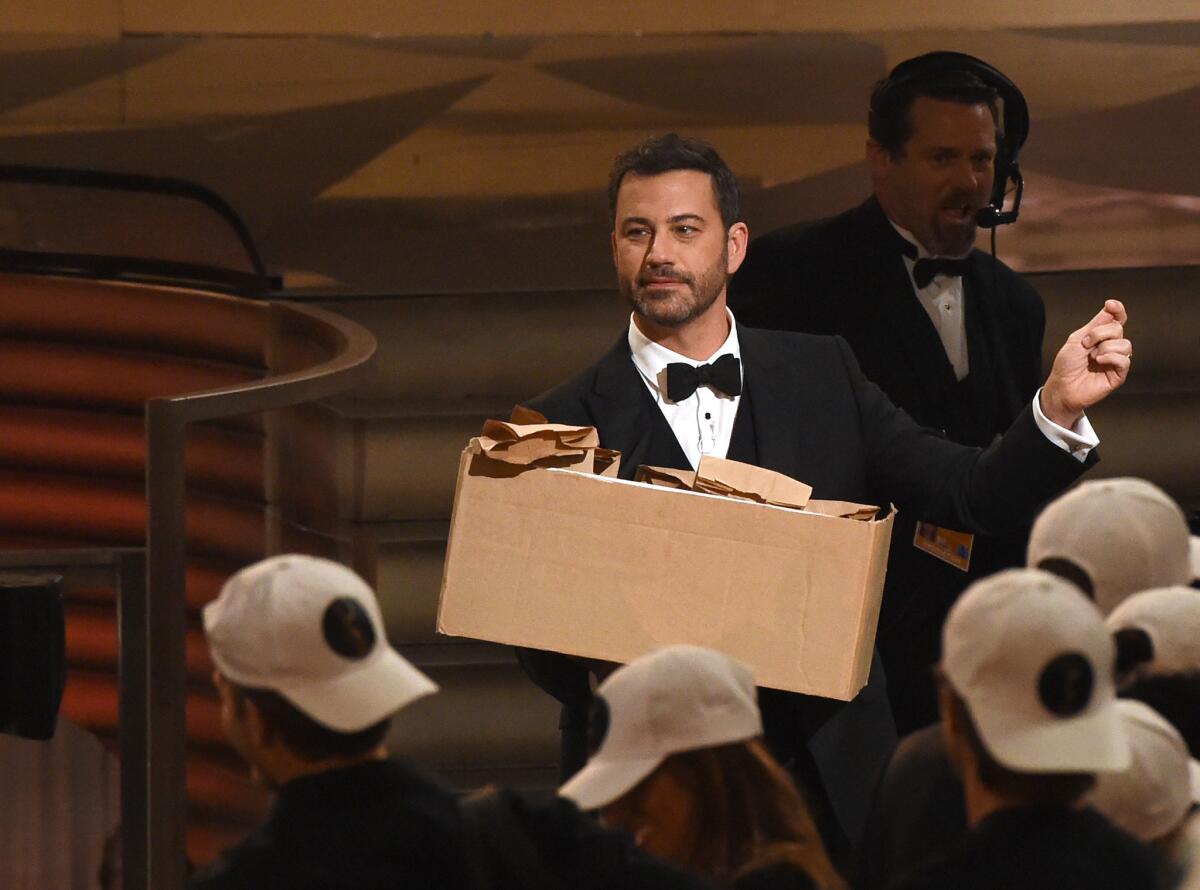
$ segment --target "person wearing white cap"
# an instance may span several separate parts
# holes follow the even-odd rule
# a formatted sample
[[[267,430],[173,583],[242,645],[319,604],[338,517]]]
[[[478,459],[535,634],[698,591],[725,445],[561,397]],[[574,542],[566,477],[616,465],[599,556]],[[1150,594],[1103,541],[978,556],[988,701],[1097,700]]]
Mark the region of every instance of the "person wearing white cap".
[[[369,890],[404,887],[446,890],[504,890],[533,887],[573,890],[712,890],[707,882],[641,852],[621,833],[605,830],[563,799],[542,805],[509,792],[495,792],[462,808],[456,796],[406,763],[388,758],[383,742],[392,713],[437,690],[437,686],[389,646],[375,595],[361,578],[341,564],[292,553],[267,559],[234,575],[203,612],[227,736],[263,784],[278,792],[267,822],[192,878],[189,890],[221,890],[253,887],[262,890]]]
[[[1120,695],[1147,704],[1171,725],[1180,736],[1192,759],[1200,754],[1200,592],[1190,587],[1169,587],[1139,592],[1126,599],[1107,617],[1106,622],[1116,642]],[[1191,759],[1192,775],[1200,774],[1200,764]]]
[[[559,794],[586,810],[599,809],[605,824],[626,828],[643,849],[739,890],[774,890],[778,888],[840,888],[843,883],[834,870],[809,815],[791,781],[761,743],[762,727],[753,675],[746,666],[718,652],[695,646],[676,645],[657,650],[615,671],[598,687],[593,726],[599,738],[595,752],[585,767],[559,789]]]
[[[1140,478],[1125,477],[1087,481],[1054,500],[1040,513],[1032,528],[1027,551],[1027,566],[1049,570],[1079,585],[1096,603],[1102,613],[1108,614],[1124,599],[1139,590],[1189,584],[1195,579],[1191,556],[1192,541],[1184,512],[1166,493],[1153,484]]]
[[[1089,803],[1114,824],[1134,837],[1153,846],[1163,859],[1164,871],[1170,870],[1175,854],[1174,846],[1193,804],[1191,760],[1182,738],[1168,722],[1149,706],[1134,700],[1118,700],[1116,705],[1130,743],[1132,759],[1126,771],[1101,774]]]
[[[374,592],[353,571],[330,561],[292,553],[268,559],[236,573],[204,611],[204,624],[213,658],[225,733],[262,783],[278,792],[267,822],[190,879],[193,890],[241,887],[336,888],[378,888],[404,886],[471,887],[463,862],[456,798],[405,764],[387,758],[383,743],[391,714],[437,689],[435,684],[388,646]]]
[[[1200,671],[1200,592],[1190,587],[1175,586],[1140,591],[1123,600],[1106,618],[1106,623],[1116,639],[1118,650],[1118,673],[1123,675],[1134,671],[1161,674]]]
[[[952,609],[944,630],[941,701],[942,727],[950,760],[963,782],[969,831],[956,845],[892,885],[898,888],[1056,888],[1151,888],[1156,884],[1154,859],[1146,848],[1081,803],[1099,774],[1126,769],[1130,762],[1129,743],[1116,707],[1113,677],[1114,646],[1098,610],[1073,585],[1044,571],[1016,568],[974,583]]]

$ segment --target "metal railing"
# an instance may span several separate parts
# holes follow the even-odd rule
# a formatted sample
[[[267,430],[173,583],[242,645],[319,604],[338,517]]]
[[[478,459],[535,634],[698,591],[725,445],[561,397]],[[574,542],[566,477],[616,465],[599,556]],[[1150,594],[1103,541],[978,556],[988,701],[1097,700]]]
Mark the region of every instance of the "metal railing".
[[[145,550],[115,549],[0,552],[0,568],[53,571],[79,583],[113,583],[118,592],[122,847],[125,887],[130,890],[182,890],[186,880],[186,610],[185,435],[188,424],[295,406],[339,394],[359,380],[375,351],[374,335],[353,322],[317,308],[271,303],[272,344],[286,337],[313,345],[330,359],[306,368],[235,386],[147,400],[145,408],[147,516]]]

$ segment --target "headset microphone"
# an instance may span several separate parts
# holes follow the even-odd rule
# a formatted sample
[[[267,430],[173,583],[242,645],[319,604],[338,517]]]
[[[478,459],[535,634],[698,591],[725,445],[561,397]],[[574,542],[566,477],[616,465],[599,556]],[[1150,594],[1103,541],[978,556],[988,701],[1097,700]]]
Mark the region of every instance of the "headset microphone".
[[[998,168],[996,172],[999,195],[994,189],[992,203],[978,211],[975,218],[978,226],[982,228],[993,229],[998,226],[1012,223],[1017,220],[1023,191],[1023,177],[1015,158],[1010,161],[1003,179]],[[1002,209],[1007,183],[1010,179],[1015,186],[1011,208],[1007,210]]]

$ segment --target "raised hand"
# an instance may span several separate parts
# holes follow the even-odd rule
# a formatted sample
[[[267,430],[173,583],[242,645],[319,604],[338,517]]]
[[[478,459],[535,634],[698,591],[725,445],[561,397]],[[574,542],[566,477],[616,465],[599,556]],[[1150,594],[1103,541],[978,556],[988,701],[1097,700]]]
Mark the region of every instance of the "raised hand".
[[[1129,371],[1133,352],[1131,341],[1124,337],[1124,326],[1127,321],[1127,312],[1119,300],[1107,300],[1103,309],[1084,326],[1071,333],[1057,354],[1047,380],[1041,392],[1041,408],[1047,418],[1065,428],[1072,428],[1083,415],[1085,409],[1101,401],[1124,383]]]

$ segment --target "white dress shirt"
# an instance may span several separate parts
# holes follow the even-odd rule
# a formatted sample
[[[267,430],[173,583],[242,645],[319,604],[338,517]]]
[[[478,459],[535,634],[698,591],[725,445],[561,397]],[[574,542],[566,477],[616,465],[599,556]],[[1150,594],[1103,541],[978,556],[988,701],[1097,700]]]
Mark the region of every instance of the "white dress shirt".
[[[937,273],[925,288],[918,288],[913,275],[916,260],[906,256],[902,256],[909,279],[919,303],[929,316],[937,332],[958,380],[963,381],[969,373],[969,358],[965,322],[965,301],[962,277]],[[1033,411],[1036,424],[1046,438],[1081,461],[1085,460],[1090,451],[1099,444],[1099,439],[1085,414],[1073,429],[1064,428],[1049,420],[1040,409],[1040,387],[1033,400]],[[918,258],[933,257],[910,232],[889,219],[897,233],[916,248]]]
[[[740,358],[737,330],[732,314],[727,310],[731,331],[722,345],[707,360],[698,361],[674,352],[648,339],[638,328],[631,315],[628,338],[634,364],[667,421],[693,469],[697,468],[701,455],[726,458],[740,397],[723,394],[707,386],[699,386],[694,394],[678,403],[669,401],[666,390],[666,365],[678,361],[695,367],[710,363],[720,356],[728,353]]]

